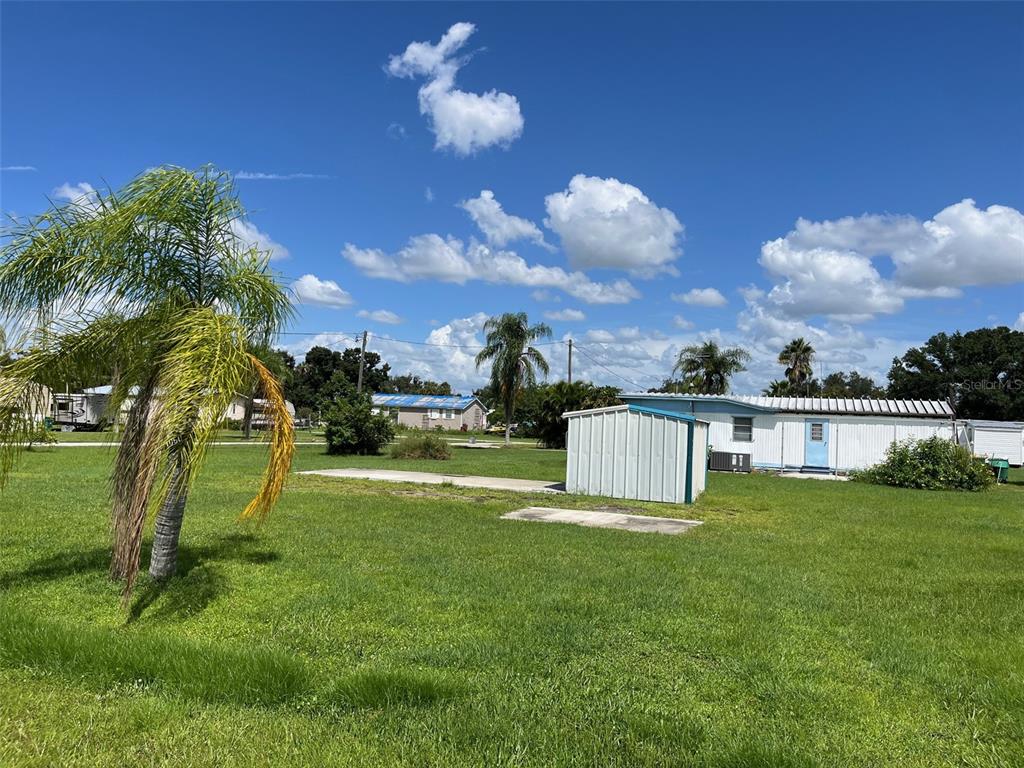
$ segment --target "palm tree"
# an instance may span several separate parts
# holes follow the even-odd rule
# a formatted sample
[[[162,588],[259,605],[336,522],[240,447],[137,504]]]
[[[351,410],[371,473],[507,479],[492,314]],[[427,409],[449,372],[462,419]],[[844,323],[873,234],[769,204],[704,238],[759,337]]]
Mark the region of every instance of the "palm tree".
[[[715,341],[707,341],[702,344],[687,346],[680,351],[672,374],[681,373],[689,380],[697,393],[721,395],[728,393],[730,376],[746,369],[744,364],[750,357],[746,351],[740,348],[720,349]]]
[[[787,380],[773,380],[768,384],[770,385],[763,390],[763,395],[774,397],[782,397],[789,396],[791,389],[791,383]]]
[[[815,351],[809,343],[801,337],[793,340],[787,344],[779,354],[778,362],[786,367],[785,372],[786,377],[791,384],[796,387],[806,382],[813,373],[812,363]]]
[[[110,575],[125,581],[124,597],[128,598],[138,572],[144,526],[149,512],[157,511],[149,574],[159,580],[173,575],[187,495],[230,401],[256,377],[273,416],[269,458],[259,491],[240,517],[263,519],[279,497],[293,455],[293,428],[278,381],[249,350],[267,344],[291,313],[288,296],[268,272],[268,255],[240,240],[232,223],[244,215],[229,176],[208,167],[195,173],[175,166],[149,170],[120,190],[54,208],[31,221],[16,224],[0,254],[0,318],[35,316],[22,356],[5,367],[0,382],[0,484],[7,476],[27,433],[40,418],[32,391],[43,385],[109,376],[116,371],[107,412],[128,408],[112,474],[113,555]]]
[[[540,352],[530,344],[542,338],[550,338],[552,334],[551,328],[542,322],[530,326],[526,312],[502,314],[488,319],[483,327],[486,337],[485,347],[477,354],[475,361],[478,369],[485,361],[492,361],[490,383],[494,391],[498,393],[504,407],[506,424],[504,444],[509,445],[516,400],[523,388],[534,384],[536,380],[535,368],[547,376],[549,369],[548,363]]]

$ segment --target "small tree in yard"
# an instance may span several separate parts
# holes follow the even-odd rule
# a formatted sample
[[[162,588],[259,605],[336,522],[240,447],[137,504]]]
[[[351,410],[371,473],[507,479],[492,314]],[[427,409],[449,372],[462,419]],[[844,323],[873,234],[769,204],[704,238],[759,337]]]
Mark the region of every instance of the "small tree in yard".
[[[157,512],[149,574],[160,580],[173,575],[188,491],[197,476],[208,444],[216,435],[229,403],[254,380],[258,381],[274,424],[269,459],[257,496],[242,513],[242,517],[265,517],[280,495],[293,455],[293,428],[278,381],[250,350],[272,338],[291,312],[289,297],[268,272],[269,256],[241,238],[237,225],[244,213],[228,176],[208,168],[196,172],[165,166],[145,172],[122,190],[86,196],[14,227],[0,257],[0,319],[35,317],[35,326],[22,354],[4,367],[0,382],[0,484],[41,415],[32,403],[36,388],[117,373],[107,408],[114,414],[130,403],[114,465],[112,483],[113,577],[124,580],[126,598],[138,572],[144,527],[151,512]]]
[[[854,474],[854,478],[860,481],[897,487],[933,490],[951,490],[978,491],[986,489],[994,483],[993,473],[983,460],[973,456],[967,449],[939,436],[935,436],[919,441],[910,440],[892,443],[887,451],[885,460],[869,469]]]
[[[326,421],[325,438],[327,442],[327,454],[346,454],[373,455],[379,453],[382,447],[394,439],[395,429],[393,421],[385,414],[373,414],[372,409],[372,397],[367,393],[357,393],[353,391],[335,400],[327,407],[324,416]]]

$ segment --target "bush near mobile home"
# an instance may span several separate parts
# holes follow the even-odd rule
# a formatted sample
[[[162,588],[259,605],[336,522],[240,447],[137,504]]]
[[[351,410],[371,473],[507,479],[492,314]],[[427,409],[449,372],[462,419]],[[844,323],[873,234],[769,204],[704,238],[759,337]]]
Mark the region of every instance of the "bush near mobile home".
[[[348,454],[371,455],[379,453],[382,447],[394,439],[395,431],[394,424],[387,415],[373,413],[371,398],[367,393],[358,394],[351,393],[348,397],[341,397],[333,403],[324,415],[326,421],[325,436],[328,454]]]
[[[863,482],[900,487],[933,490],[948,490],[981,491],[994,484],[994,475],[984,460],[975,457],[965,448],[939,436],[934,436],[920,441],[909,440],[893,443],[887,451],[885,460],[869,469],[854,473],[854,478]]]

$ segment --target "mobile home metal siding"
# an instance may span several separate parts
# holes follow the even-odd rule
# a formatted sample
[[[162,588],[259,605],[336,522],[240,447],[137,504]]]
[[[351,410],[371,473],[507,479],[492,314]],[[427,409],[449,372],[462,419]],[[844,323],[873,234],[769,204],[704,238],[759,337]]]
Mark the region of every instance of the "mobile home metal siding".
[[[1013,422],[979,421],[967,421],[967,432],[974,455],[987,458],[999,458],[1007,460],[1012,465],[1021,465],[1024,458],[1024,424]]]
[[[687,501],[687,490],[694,499],[704,489],[704,468],[706,452],[706,425],[671,414],[660,414],[651,410],[619,406],[567,414],[568,423],[566,488],[569,492],[618,498],[683,503]]]

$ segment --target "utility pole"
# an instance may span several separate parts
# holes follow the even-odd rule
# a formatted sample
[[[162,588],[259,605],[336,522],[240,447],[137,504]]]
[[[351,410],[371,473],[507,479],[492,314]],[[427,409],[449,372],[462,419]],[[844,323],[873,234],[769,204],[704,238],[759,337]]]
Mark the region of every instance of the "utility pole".
[[[364,330],[362,334],[362,340],[360,352],[357,386],[357,393],[362,393],[364,368],[365,353],[367,342],[367,331]]]
[[[573,344],[573,340],[571,337],[568,341],[568,373],[567,380],[570,385],[572,382],[572,364]]]

